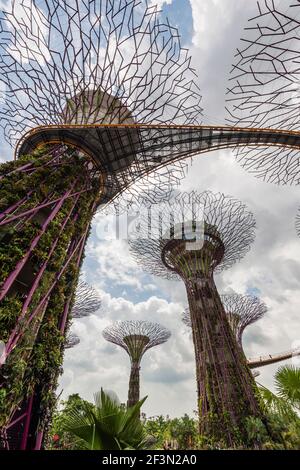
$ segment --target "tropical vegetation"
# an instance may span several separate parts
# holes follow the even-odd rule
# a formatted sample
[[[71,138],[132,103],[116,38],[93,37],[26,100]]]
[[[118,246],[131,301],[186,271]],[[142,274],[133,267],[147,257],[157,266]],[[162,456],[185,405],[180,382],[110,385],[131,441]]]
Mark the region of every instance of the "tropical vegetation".
[[[91,449],[95,450],[134,449],[152,448],[157,449],[221,449],[227,447],[221,442],[216,443],[199,435],[197,416],[191,418],[186,414],[180,418],[172,418],[162,415],[150,418],[140,418],[140,410],[146,398],[140,401],[134,406],[127,409],[114,394],[102,390],[95,395],[95,404],[83,400],[78,394],[70,395],[67,401],[62,402],[60,409],[55,412],[51,430],[48,441],[48,449]],[[283,366],[276,372],[274,380],[275,393],[263,386],[259,386],[260,399],[264,410],[264,418],[251,417],[246,419],[245,426],[248,438],[247,449],[266,449],[291,450],[300,448],[300,369],[292,366]]]

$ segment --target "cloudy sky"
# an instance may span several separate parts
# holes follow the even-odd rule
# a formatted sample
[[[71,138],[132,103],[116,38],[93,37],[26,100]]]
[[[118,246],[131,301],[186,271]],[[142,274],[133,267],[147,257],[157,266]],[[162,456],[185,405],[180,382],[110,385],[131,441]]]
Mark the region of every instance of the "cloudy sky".
[[[81,343],[65,353],[64,373],[60,381],[59,391],[63,390],[63,398],[76,391],[89,400],[100,387],[115,390],[122,402],[126,402],[129,371],[129,359],[123,350],[106,342],[101,333],[104,327],[117,320],[137,319],[158,322],[171,329],[172,337],[168,342],[147,352],[143,358],[141,372],[141,396],[149,395],[143,410],[150,416],[162,414],[176,416],[192,412],[196,407],[196,390],[193,346],[189,330],[181,321],[181,314],[187,303],[184,285],[180,282],[163,280],[143,273],[133,260],[129,252],[127,242],[123,240],[103,241],[101,236],[104,219],[99,213],[94,220],[92,234],[88,242],[83,270],[83,277],[97,289],[102,298],[102,309],[91,317],[75,321],[71,330],[80,335]],[[241,168],[230,151],[222,151],[194,158],[181,185],[182,190],[210,190],[223,192],[244,201],[257,219],[257,235],[251,250],[242,261],[221,275],[216,276],[216,282],[220,292],[257,293],[268,306],[268,312],[264,319],[249,327],[244,336],[244,345],[248,357],[282,351],[295,347],[300,340],[300,297],[298,293],[300,285],[300,241],[295,232],[295,218],[300,202],[298,187],[279,187],[256,179]],[[225,123],[224,103],[226,88],[234,53],[248,18],[256,14],[256,0],[155,0],[151,3],[159,3],[172,24],[179,27],[183,44],[190,49],[195,67],[199,76],[198,81],[203,96],[204,124]],[[259,381],[268,387],[272,387],[272,378],[277,365],[261,369]],[[12,152],[4,143],[2,147],[2,159],[11,159]]]

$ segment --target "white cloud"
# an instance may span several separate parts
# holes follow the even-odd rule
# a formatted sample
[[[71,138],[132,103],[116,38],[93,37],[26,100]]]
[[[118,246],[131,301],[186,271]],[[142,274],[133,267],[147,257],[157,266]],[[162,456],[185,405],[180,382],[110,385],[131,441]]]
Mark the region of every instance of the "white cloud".
[[[224,44],[224,32],[229,26],[232,32],[233,19],[237,17],[241,20],[245,14],[245,10],[249,17],[249,12],[253,12],[256,6],[256,2],[251,3],[247,0],[240,0],[237,2],[234,0],[190,0],[192,10],[194,31],[193,40],[194,45],[206,49],[212,50],[217,42],[222,41]],[[244,25],[240,22],[233,24],[238,30]],[[241,12],[243,13],[241,18]]]
[[[171,5],[173,1],[174,0],[150,0],[149,5],[150,6],[157,6],[159,10],[160,9],[165,5]]]

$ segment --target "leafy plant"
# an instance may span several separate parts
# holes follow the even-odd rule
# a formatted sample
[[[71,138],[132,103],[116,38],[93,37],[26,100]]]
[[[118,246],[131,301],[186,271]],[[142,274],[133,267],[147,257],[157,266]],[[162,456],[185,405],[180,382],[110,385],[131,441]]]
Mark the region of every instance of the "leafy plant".
[[[65,430],[81,439],[85,445],[86,449],[95,450],[120,450],[139,449],[146,448],[148,444],[147,436],[143,427],[139,419],[139,413],[140,409],[147,397],[146,397],[130,408],[125,410],[116,400],[102,390],[95,395],[95,406],[87,402],[82,403],[81,409],[73,409],[66,415],[64,425]]]
[[[176,418],[171,421],[170,425],[170,429],[171,437],[177,440],[180,449],[191,449],[194,447],[198,432],[197,427],[195,420],[191,418],[186,414],[181,418]]]
[[[275,387],[279,396],[289,402],[291,406],[299,410],[300,410],[300,369],[293,366],[284,366],[279,368],[275,375]]]
[[[296,421],[295,420],[299,419],[296,411],[300,409],[300,369],[293,366],[284,366],[279,368],[275,375],[275,387],[277,394],[274,393],[265,387],[260,385],[260,394],[268,411],[278,413],[281,417]]]

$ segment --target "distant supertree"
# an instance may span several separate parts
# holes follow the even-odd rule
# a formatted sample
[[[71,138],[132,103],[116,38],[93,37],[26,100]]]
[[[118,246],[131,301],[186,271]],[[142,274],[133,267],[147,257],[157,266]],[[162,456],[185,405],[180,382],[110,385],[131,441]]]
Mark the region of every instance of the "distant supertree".
[[[92,286],[83,281],[79,281],[78,286],[76,291],[74,305],[71,311],[71,317],[76,319],[77,318],[82,318],[90,315],[96,312],[101,306],[101,300],[98,294]]]
[[[267,311],[267,305],[257,297],[253,295],[227,294],[222,294],[221,298],[229,323],[236,338],[239,345],[242,347],[242,336],[246,327],[254,323],[263,317]]]
[[[127,407],[132,406],[139,401],[140,393],[140,366],[141,360],[145,352],[150,349],[167,341],[172,334],[164,327],[156,323],[152,323],[145,321],[124,321],[122,322],[118,322],[104,329],[103,336],[106,340],[115,344],[123,348],[129,355],[131,363],[131,369],[129,383]]]
[[[239,345],[242,347],[242,337],[244,329],[249,325],[260,319],[267,312],[267,306],[255,296],[235,294],[223,294],[220,297],[226,312],[229,323]],[[255,357],[248,358],[247,362],[250,369],[259,368],[286,360],[300,355],[300,347],[273,354],[265,354]],[[189,308],[186,307],[182,315],[182,320],[185,325],[191,328],[191,318]],[[261,372],[253,370],[252,373],[254,377],[259,376]]]
[[[65,347],[65,349],[70,349],[79,344],[80,343],[80,339],[77,335],[73,333],[69,333],[66,338]]]
[[[227,316],[228,321],[234,334],[238,344],[242,347],[242,336],[246,327],[262,318],[267,311],[267,307],[264,302],[254,295],[244,295],[233,293],[231,294],[224,294],[220,295],[221,300]],[[187,326],[191,327],[191,320],[189,308],[186,308],[183,313],[182,320]]]
[[[190,312],[188,307],[186,307],[183,312],[182,315],[182,321],[187,327],[191,328],[192,325],[191,322]]]
[[[227,92],[228,104],[228,122],[232,125],[249,128],[271,128],[288,130],[295,133],[295,139],[300,127],[299,111],[300,99],[300,90],[299,86],[300,70],[300,0],[288,0],[284,1],[272,0],[257,1],[257,15],[250,19],[245,31],[245,35],[237,50],[232,68],[232,73]],[[278,135],[278,149],[260,143],[256,147],[254,142],[250,140],[251,146],[246,146],[237,151],[237,158],[247,170],[257,176],[267,181],[282,184],[300,184],[300,162],[299,151],[287,145],[285,140]]]
[[[200,426],[201,434],[233,446],[239,445],[246,440],[244,421],[247,416],[261,416],[261,411],[255,396],[255,383],[242,350],[238,345],[228,322],[224,308],[214,282],[214,273],[228,268],[244,256],[254,238],[255,221],[253,216],[241,202],[221,194],[216,194],[208,191],[203,193],[180,194],[163,207],[159,205],[139,219],[135,236],[140,238],[129,240],[130,248],[137,261],[149,272],[168,278],[172,277],[182,279],[185,283],[189,305],[195,350]]]

